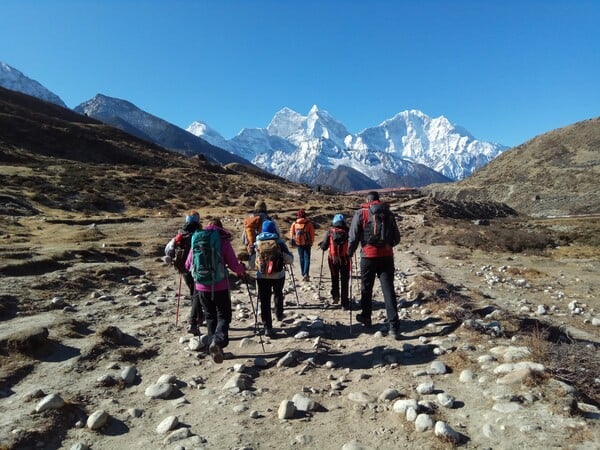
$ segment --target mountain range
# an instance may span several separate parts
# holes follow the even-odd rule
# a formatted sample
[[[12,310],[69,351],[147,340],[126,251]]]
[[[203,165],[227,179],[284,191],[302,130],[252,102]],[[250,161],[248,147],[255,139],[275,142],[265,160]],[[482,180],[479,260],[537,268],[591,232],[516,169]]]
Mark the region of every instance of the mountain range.
[[[502,153],[507,147],[497,144],[477,140],[464,128],[454,125],[445,117],[432,118],[417,110],[404,111],[374,127],[367,128],[356,134],[350,133],[345,126],[326,111],[313,106],[306,117],[286,107],[278,111],[266,128],[244,128],[234,138],[227,140],[204,122],[194,122],[185,130],[142,110],[128,101],[99,94],[93,98],[80,104],[75,111],[121,129],[135,136],[186,155],[204,154],[208,159],[224,164],[233,163],[250,164],[287,179],[314,185],[327,185],[343,191],[402,186],[418,187],[434,183],[442,183],[463,179]],[[65,107],[64,101],[35,81],[2,62],[0,77],[0,86],[19,91]]]
[[[401,185],[420,186],[434,182],[445,182],[464,178],[493,159],[508,147],[477,140],[462,128],[454,125],[445,117],[431,118],[419,110],[404,111],[374,127],[368,128],[357,134],[351,134],[343,124],[315,105],[305,117],[287,107],[277,112],[266,128],[244,129],[231,140],[227,140],[203,122],[193,122],[186,130],[220,147],[240,155],[266,170],[292,180],[314,184],[332,179],[342,172],[347,174],[360,173],[374,182],[372,186],[354,186],[355,189],[374,187],[391,187]]]

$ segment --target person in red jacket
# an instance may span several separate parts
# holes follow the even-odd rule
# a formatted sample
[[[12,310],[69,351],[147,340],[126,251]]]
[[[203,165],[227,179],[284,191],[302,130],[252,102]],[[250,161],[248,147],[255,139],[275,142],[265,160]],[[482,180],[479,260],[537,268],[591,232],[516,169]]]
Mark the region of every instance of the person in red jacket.
[[[394,288],[394,262],[393,247],[400,242],[400,234],[394,217],[389,209],[389,205],[380,201],[378,192],[372,191],[367,194],[366,201],[354,214],[349,233],[348,255],[351,259],[360,242],[362,248],[360,265],[361,275],[361,313],[356,316],[357,321],[362,323],[369,330],[372,326],[372,294],[376,275],[379,278],[383,293],[387,319],[389,326],[389,335],[395,339],[400,338],[400,323],[397,310],[397,301]]]
[[[204,311],[206,324],[210,340],[209,351],[214,363],[222,363],[224,358],[222,349],[228,345],[229,341],[228,331],[232,318],[232,309],[229,282],[226,267],[241,277],[246,277],[246,268],[238,260],[231,243],[232,235],[223,228],[220,219],[212,219],[203,230],[218,232],[220,236],[221,252],[221,262],[224,275],[223,279],[213,284],[205,284],[195,281],[195,288]],[[194,256],[192,247],[189,252],[186,262],[186,269],[192,270]]]

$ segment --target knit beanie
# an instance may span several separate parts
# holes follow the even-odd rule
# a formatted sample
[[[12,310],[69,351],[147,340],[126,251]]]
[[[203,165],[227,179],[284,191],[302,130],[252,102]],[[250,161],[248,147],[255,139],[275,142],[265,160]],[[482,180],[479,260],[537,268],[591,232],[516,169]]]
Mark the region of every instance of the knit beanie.
[[[191,211],[186,215],[185,222],[187,224],[196,222],[197,223],[198,223],[200,219],[200,216],[198,212],[196,211]]]
[[[277,230],[274,222],[269,220],[265,220],[262,225],[262,232],[267,233],[272,233],[277,234]]]
[[[306,216],[306,214],[304,209],[300,209],[297,213],[297,217],[300,218],[305,218]]]
[[[344,218],[343,214],[336,214],[333,219],[332,223],[335,227],[337,225],[341,225],[345,224],[345,216]]]

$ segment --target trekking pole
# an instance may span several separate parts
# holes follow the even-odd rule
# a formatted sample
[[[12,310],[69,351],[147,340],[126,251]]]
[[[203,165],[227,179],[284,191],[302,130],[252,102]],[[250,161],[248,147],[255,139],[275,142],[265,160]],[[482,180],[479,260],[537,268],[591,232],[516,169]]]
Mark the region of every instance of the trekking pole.
[[[349,264],[349,282],[350,280],[349,293],[350,295],[348,308],[349,312],[350,326],[350,336],[352,336],[352,309],[353,301],[352,280],[352,259],[350,258],[348,262]]]
[[[249,298],[252,308],[255,320],[254,323],[254,333],[259,335],[259,339],[262,347],[263,353],[265,353],[264,342],[263,344],[262,336],[258,332],[257,319],[258,315],[257,310],[254,306],[253,300],[249,286],[249,284],[246,279],[245,282]],[[257,308],[258,306],[258,295],[257,297]]]
[[[176,326],[178,325],[178,321],[180,305],[181,291],[182,278],[182,274],[180,272],[179,277],[178,297],[177,300],[176,319]]]
[[[354,256],[354,263],[355,271],[357,272],[359,267],[358,264],[358,262],[356,254]],[[359,284],[359,288],[360,286],[360,279],[358,279],[357,284]]]
[[[319,281],[318,292],[318,296],[320,303],[321,301],[321,296],[320,294],[322,282],[323,260],[324,262],[324,249],[322,252],[322,255],[320,267]]]
[[[299,308],[300,304],[297,291],[293,269],[293,265],[291,264],[283,266],[289,271],[289,272],[292,283],[293,288],[295,293],[297,305]],[[289,270],[288,268],[289,266]]]

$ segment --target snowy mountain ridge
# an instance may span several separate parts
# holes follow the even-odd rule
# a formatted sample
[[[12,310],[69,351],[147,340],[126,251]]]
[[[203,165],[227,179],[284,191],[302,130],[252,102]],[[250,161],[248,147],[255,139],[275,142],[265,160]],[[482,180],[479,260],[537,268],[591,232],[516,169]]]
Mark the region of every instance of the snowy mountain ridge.
[[[0,62],[0,86],[12,90],[24,93],[40,99],[46,101],[53,103],[62,107],[67,108],[66,104],[55,94],[43,86],[38,82],[25,76],[22,72],[1,61]]]
[[[244,129],[234,138],[227,140],[204,123],[194,122],[186,129],[210,142],[246,158],[266,170],[292,180],[314,184],[316,179],[323,179],[326,174],[340,167],[349,167],[374,180],[385,188],[398,182],[398,177],[393,175],[406,176],[418,165],[423,165],[447,177],[444,181],[462,179],[497,156],[508,147],[478,140],[463,128],[454,125],[444,116],[433,118],[418,110],[404,111],[374,127],[367,128],[356,134],[349,133],[346,127],[327,112],[314,105],[306,116],[286,107],[277,112],[267,127],[258,129]],[[432,174],[427,174],[421,183],[426,184],[436,177]],[[428,173],[421,168],[420,173]]]

